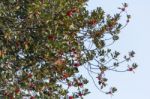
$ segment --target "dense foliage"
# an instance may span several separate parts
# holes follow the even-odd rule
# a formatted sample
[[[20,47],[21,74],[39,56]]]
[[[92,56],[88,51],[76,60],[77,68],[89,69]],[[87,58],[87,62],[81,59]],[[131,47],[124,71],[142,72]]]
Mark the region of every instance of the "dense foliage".
[[[114,15],[115,16],[106,15],[102,8],[100,7],[92,11],[88,11],[86,8],[87,0],[0,0],[0,88],[0,92],[1,96],[6,98],[13,99],[20,99],[25,96],[27,96],[31,99],[37,98],[48,99],[55,99],[66,98],[71,99],[80,97],[81,98],[91,92],[83,86],[88,83],[88,79],[84,78],[84,76],[80,75],[79,68],[84,67],[87,71],[92,79],[96,79],[98,80],[93,82],[98,89],[99,90],[107,94],[113,94],[117,90],[115,87],[111,87],[107,92],[103,91],[103,88],[107,86],[107,78],[104,76],[106,71],[124,72],[129,71],[133,71],[137,66],[135,62],[128,67],[121,67],[122,70],[118,70],[121,63],[125,62],[129,62],[135,53],[133,51],[129,52],[129,55],[124,56],[122,61],[118,59],[120,53],[116,51],[113,52],[107,47],[112,44],[119,39],[118,35],[123,28],[128,24],[130,17],[126,11],[127,5],[125,2],[119,10],[120,12]],[[122,25],[119,21],[123,12],[127,17],[126,24]],[[74,90],[69,90],[74,87]],[[91,75],[95,73],[95,76]]]

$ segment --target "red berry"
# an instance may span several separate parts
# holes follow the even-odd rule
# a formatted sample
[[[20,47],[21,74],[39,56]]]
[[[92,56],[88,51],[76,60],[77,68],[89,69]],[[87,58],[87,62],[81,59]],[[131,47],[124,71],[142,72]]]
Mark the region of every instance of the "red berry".
[[[20,89],[18,87],[15,91],[15,93],[19,93],[20,91]]]
[[[74,65],[75,67],[79,67],[81,65],[79,63],[75,63]]]
[[[95,25],[97,21],[95,19],[91,19],[89,22],[90,25]]]
[[[83,94],[80,92],[78,94],[81,98]]]
[[[10,93],[4,92],[4,96],[8,96],[9,94]]]
[[[78,86],[83,87],[83,83],[78,83]]]
[[[7,99],[14,99],[13,93],[9,93],[8,95],[8,92],[6,96],[9,98]]]
[[[63,75],[63,79],[64,77],[65,79],[69,77],[69,74],[68,73],[64,73]]]
[[[67,16],[71,17],[73,13],[71,10],[66,13],[67,15]]]
[[[28,86],[31,88],[35,88],[35,84],[32,83]]]
[[[71,51],[74,52],[77,50],[74,48],[72,48]]]
[[[72,84],[70,83],[68,83],[68,87],[72,86]]]
[[[69,96],[69,99],[73,99],[73,96]]]
[[[16,42],[16,46],[18,49],[19,45],[19,42]]]
[[[31,78],[32,76],[31,72],[28,76],[28,78]]]
[[[35,97],[33,96],[31,96],[30,99],[35,99]]]
[[[48,39],[51,40],[55,40],[56,39],[54,35],[48,35]]]
[[[129,68],[128,71],[133,71],[133,68]]]

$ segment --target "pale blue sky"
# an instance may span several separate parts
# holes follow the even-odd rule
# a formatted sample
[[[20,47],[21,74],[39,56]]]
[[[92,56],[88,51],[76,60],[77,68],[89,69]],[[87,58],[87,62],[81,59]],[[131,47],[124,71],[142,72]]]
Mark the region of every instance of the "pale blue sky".
[[[89,3],[89,9],[93,9],[97,7],[98,6],[100,6],[106,11],[104,12],[114,14],[118,11],[117,7],[119,7],[122,3],[126,2],[129,4],[128,11],[132,16],[131,22],[129,24],[125,29],[123,29],[120,35],[120,40],[116,43],[112,45],[112,48],[117,50],[124,54],[125,54],[133,49],[136,53],[136,57],[134,59],[138,64],[139,66],[135,74],[133,73],[111,73],[110,71],[111,78],[109,79],[111,84],[117,86],[118,90],[118,92],[114,94],[113,98],[109,96],[99,92],[92,83],[88,86],[90,90],[92,93],[85,97],[85,99],[150,99],[150,68],[149,64],[150,60],[149,58],[150,54],[150,44],[149,46],[150,39],[150,35],[149,31],[150,27],[150,0],[90,0]]]

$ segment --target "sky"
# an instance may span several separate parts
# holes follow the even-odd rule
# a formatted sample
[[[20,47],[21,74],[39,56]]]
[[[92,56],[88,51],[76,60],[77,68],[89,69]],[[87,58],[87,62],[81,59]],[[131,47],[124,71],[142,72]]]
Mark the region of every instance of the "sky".
[[[150,25],[150,0],[89,0],[88,4],[88,8],[89,10],[94,9],[98,6],[101,6],[107,14],[112,14],[112,15],[118,12],[120,10],[116,9],[121,6],[122,3],[126,2],[129,6],[127,10],[130,15],[131,13],[132,18],[130,22],[127,27],[122,30],[120,34],[120,38],[116,43],[111,46],[111,48],[119,51],[123,54],[125,54],[132,50],[134,50],[136,53],[135,57],[133,61],[137,62],[139,66],[135,72],[136,73],[125,72],[127,73],[111,73],[110,71],[110,77],[109,79],[111,84],[116,86],[118,90],[112,97],[108,95],[102,93],[98,91],[94,85],[95,84],[90,83],[88,86],[90,91],[92,93],[86,96],[85,95],[85,99],[150,99],[150,72],[150,68],[149,64],[150,60],[149,58],[150,54],[150,44],[149,46],[150,39],[150,35],[149,31]]]

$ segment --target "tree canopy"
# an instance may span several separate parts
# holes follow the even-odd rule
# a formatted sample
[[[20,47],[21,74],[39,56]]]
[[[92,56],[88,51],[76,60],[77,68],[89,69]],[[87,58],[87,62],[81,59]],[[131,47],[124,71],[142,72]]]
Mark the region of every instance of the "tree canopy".
[[[131,63],[130,61],[134,56],[135,52],[133,51],[129,52],[129,54],[123,57],[123,60],[120,60],[120,53],[117,51],[113,51],[108,47],[119,39],[119,34],[122,29],[129,23],[130,19],[130,15],[127,14],[126,9],[128,5],[124,2],[120,8],[119,7],[119,12],[113,15],[106,15],[101,6],[94,10],[90,11],[86,10],[87,2],[89,0],[0,0],[0,93],[2,97],[13,99],[20,99],[25,96],[27,96],[31,99],[58,99],[62,98],[67,99],[81,98],[91,92],[85,86],[89,81],[84,75],[80,75],[79,68],[84,67],[84,68],[92,79],[97,79],[97,82],[93,82],[98,89],[102,92],[108,94],[112,94],[118,90],[114,87],[112,87],[107,91],[103,91],[104,88],[107,87],[107,78],[104,76],[106,71],[123,72],[129,71],[133,71],[137,67],[137,63]],[[124,25],[119,22],[122,14],[125,14],[126,18]],[[120,63],[128,62],[131,64],[124,67],[120,67]],[[76,88],[72,91],[71,89],[72,87]],[[95,73],[95,76],[90,75]]]

